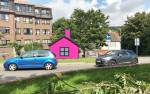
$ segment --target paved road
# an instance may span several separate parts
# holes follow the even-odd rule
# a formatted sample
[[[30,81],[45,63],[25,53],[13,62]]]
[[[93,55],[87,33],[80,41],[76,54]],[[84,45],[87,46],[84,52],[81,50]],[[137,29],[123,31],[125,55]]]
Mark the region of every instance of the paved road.
[[[38,76],[47,75],[54,73],[61,72],[65,72],[74,71],[88,69],[97,68],[96,66],[95,68],[95,63],[60,63],[59,65],[58,63],[58,68],[54,70],[24,70],[12,71],[14,72],[10,71],[4,71],[4,70],[1,63],[0,68],[0,83],[12,82],[13,81],[24,79]],[[140,57],[139,60],[139,64],[141,64],[150,63],[150,57]]]

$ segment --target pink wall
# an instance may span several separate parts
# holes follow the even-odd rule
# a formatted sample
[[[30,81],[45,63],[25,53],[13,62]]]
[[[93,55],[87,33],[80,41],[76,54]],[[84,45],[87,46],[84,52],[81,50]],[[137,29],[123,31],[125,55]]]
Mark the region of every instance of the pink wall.
[[[71,59],[78,58],[78,46],[71,42],[67,39],[65,38],[63,38],[54,44],[50,46],[50,50],[56,54],[56,58],[62,59],[60,58],[69,59],[67,58]],[[69,47],[69,56],[60,56],[60,47]]]

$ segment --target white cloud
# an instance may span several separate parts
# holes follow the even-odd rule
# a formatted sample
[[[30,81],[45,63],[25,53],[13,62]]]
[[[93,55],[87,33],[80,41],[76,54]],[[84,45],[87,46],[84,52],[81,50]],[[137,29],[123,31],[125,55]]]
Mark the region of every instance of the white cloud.
[[[110,17],[109,20],[111,26],[116,26],[124,24],[125,19],[126,21],[127,16],[133,15],[134,13],[138,12],[150,10],[150,9],[148,9],[146,10],[145,7],[146,3],[150,1],[148,0],[105,0],[105,5],[103,4],[101,4],[97,1],[99,0],[91,0],[91,2],[87,2],[86,0],[70,0],[70,1],[66,3],[66,2],[63,1],[65,0],[51,0],[49,3],[45,4],[47,6],[52,8],[54,21],[55,20],[59,18],[64,17],[69,18],[72,13],[74,9],[79,8],[86,10],[93,8],[94,9],[100,9],[102,10],[104,14],[108,15]]]
[[[129,16],[133,15],[137,12],[147,11],[145,8],[145,4],[149,1],[147,0],[106,0],[107,4],[104,8],[102,8],[103,11],[107,16],[108,14],[110,18],[109,19],[111,27],[112,25],[115,26],[121,25],[124,24],[125,20],[126,22],[127,16]],[[112,2],[109,2],[110,1]]]
[[[79,8],[86,10],[93,8],[96,8],[97,3],[98,5],[97,0],[93,0],[91,3],[87,2],[84,0],[70,0],[70,2],[68,3],[63,2],[63,0],[53,0],[47,4],[45,5],[52,8],[53,14],[53,18],[56,19],[61,18],[59,17],[64,17],[69,18],[72,13],[74,9]]]

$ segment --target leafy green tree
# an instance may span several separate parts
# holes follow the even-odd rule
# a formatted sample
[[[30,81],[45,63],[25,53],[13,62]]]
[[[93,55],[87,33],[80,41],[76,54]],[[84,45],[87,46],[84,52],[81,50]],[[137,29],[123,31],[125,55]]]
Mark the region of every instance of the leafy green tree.
[[[41,43],[33,42],[34,43],[26,44],[24,46],[24,50],[26,51],[35,50],[39,50],[43,49],[43,47]]]
[[[74,23],[71,23],[73,22],[69,19],[65,19],[64,17],[59,19],[53,24],[53,37],[51,38],[53,42],[54,41],[60,38],[60,37],[64,36],[64,31],[63,33],[64,29],[68,28],[72,30],[73,33],[76,29],[76,27]]]
[[[9,44],[8,45],[8,46],[13,48],[14,46],[16,54],[19,55],[20,55],[20,51],[23,47],[24,46],[17,44],[19,43],[13,42]]]
[[[83,10],[79,9],[75,9],[73,14],[72,14],[71,18],[77,27],[77,33],[73,34],[75,35],[74,38],[84,52],[84,57],[85,55],[85,50],[88,49],[98,48],[103,45],[104,45],[105,37],[106,33],[108,30],[108,21],[107,23],[108,18],[109,17],[107,17],[99,10],[94,11],[93,9],[89,10],[86,12]]]
[[[149,37],[150,35],[150,13],[147,13],[143,12],[141,13],[136,13],[134,16],[130,17],[127,18],[127,22],[122,26],[122,47],[125,49],[130,49],[135,50],[134,41],[135,38],[140,38],[140,41],[139,54],[143,55],[150,54],[150,49],[149,51],[150,47],[149,43],[150,39]]]
[[[86,49],[89,49],[98,48],[103,45],[104,45],[104,41],[106,33],[108,30],[108,21],[107,23],[108,18],[99,10],[92,10],[94,9],[89,10],[86,12],[83,10],[79,9],[75,9],[70,19],[68,19],[62,18],[57,21],[53,24],[53,34],[56,34],[53,37],[53,39],[61,38],[59,37],[64,35],[61,34],[63,34],[62,31],[66,28],[72,29],[71,30],[71,37],[80,47],[83,50],[84,54],[83,56],[85,57],[85,53]]]

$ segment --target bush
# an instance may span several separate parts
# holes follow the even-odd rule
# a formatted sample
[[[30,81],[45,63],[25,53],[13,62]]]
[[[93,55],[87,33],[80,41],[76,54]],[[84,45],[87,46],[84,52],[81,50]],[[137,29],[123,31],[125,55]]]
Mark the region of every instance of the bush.
[[[45,93],[38,93],[41,94],[150,94],[150,84],[148,83],[146,83],[142,81],[138,81],[134,79],[128,74],[117,74],[113,77],[115,77],[115,81],[113,82],[107,82],[107,81],[99,83],[87,82],[83,83],[84,87],[85,88],[76,88],[72,86],[63,81],[58,77],[56,76],[55,80],[52,81],[52,79],[50,82],[47,86],[47,87],[43,89],[48,91],[45,91]],[[73,89],[74,88],[74,90],[67,90],[69,91],[63,90],[65,86],[69,86]],[[58,79],[56,82],[56,78]]]
[[[24,50],[26,51],[35,50],[39,50],[43,49],[43,47],[41,43],[33,42],[34,43],[26,44],[24,46]]]
[[[86,83],[87,85],[87,87],[82,89],[81,88],[78,94],[150,94],[150,84],[146,83],[142,81],[138,81],[132,78],[130,75],[126,74],[118,74],[116,75],[115,76],[115,82],[103,82],[96,84],[98,83]]]

